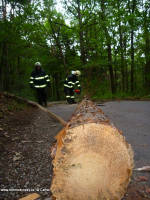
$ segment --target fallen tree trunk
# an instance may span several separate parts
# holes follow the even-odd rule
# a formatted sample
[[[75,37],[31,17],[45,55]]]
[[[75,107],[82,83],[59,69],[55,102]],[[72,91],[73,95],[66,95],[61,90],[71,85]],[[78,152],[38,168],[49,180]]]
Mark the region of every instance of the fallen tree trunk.
[[[120,200],[124,196],[131,178],[133,166],[133,152],[130,145],[126,141],[119,130],[110,122],[108,118],[104,116],[103,112],[99,109],[90,101],[85,99],[80,104],[77,109],[76,115],[73,116],[63,130],[56,136],[57,140],[57,148],[52,151],[55,154],[53,162],[54,169],[53,167],[54,174],[51,187],[51,191],[54,199],[59,200]]]

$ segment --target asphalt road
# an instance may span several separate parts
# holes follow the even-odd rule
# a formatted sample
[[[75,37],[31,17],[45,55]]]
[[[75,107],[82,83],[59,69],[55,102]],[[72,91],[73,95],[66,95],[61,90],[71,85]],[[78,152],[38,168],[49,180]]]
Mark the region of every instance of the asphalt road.
[[[129,143],[130,143],[134,152],[134,155],[135,167],[141,167],[145,165],[150,165],[150,101],[121,101],[117,102],[115,101],[113,102],[107,102],[101,105],[105,105],[100,107],[103,111],[110,119],[117,128],[123,131],[123,134],[128,142]]]
[[[60,102],[59,104],[55,104],[55,102],[51,104],[49,102],[48,107],[49,105],[48,109],[52,112],[60,117],[65,121],[67,122],[71,117],[74,113],[75,114],[76,109],[78,104],[70,104],[62,102],[62,103]]]

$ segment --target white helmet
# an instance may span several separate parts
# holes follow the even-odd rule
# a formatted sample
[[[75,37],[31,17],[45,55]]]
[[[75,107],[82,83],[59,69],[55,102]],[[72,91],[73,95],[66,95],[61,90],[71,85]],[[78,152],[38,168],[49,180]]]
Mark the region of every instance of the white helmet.
[[[82,73],[78,70],[76,70],[76,75],[79,77],[81,74]]]
[[[80,74],[82,73],[78,70],[74,71],[71,71],[72,74],[78,76],[82,75]]]
[[[35,67],[40,66],[41,68],[41,63],[40,62],[36,62],[35,65]]]

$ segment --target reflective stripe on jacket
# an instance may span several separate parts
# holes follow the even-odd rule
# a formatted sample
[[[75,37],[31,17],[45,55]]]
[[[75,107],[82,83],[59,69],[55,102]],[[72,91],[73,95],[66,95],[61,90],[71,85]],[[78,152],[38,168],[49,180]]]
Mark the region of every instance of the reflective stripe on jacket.
[[[64,82],[64,88],[69,88],[74,89],[74,86],[77,85],[77,86],[81,91],[81,86],[77,77],[78,76],[73,75],[69,75],[71,76],[68,76]]]
[[[47,86],[48,83],[49,85],[50,81],[49,77],[50,76],[46,75],[45,71],[41,69],[42,70],[37,71],[39,70],[34,70],[31,74],[30,81],[30,85],[33,86],[33,84],[35,88],[43,88]]]

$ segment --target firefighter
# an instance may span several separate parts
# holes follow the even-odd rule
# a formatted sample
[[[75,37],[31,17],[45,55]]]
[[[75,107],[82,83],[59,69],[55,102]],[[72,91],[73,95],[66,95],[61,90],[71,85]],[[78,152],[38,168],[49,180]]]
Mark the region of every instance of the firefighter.
[[[79,82],[78,78],[81,74],[82,73],[78,70],[74,71],[71,71],[71,75],[68,76],[64,82],[64,90],[66,97],[67,100],[69,104],[71,104],[75,103],[74,91],[75,92],[79,94],[81,93],[81,86]],[[74,88],[75,85],[79,88],[77,89]]]
[[[49,77],[42,68],[40,62],[36,62],[35,65],[35,69],[32,71],[30,79],[30,87],[34,89],[35,88],[37,94],[38,102],[41,105],[47,107],[47,98],[46,89],[47,85],[49,88],[50,84],[50,80]]]

